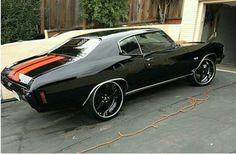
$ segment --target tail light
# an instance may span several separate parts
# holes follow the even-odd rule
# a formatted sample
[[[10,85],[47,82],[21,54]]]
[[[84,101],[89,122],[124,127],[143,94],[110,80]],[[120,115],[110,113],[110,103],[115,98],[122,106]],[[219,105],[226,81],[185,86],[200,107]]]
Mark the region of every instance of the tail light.
[[[41,99],[43,104],[47,104],[47,102],[46,95],[44,91],[40,91],[39,95],[40,93],[40,97]]]

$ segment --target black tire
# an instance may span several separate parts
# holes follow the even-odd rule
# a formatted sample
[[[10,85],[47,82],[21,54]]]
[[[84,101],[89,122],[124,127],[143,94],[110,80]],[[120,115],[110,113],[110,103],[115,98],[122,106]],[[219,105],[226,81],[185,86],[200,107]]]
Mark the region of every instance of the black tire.
[[[192,76],[189,77],[190,80],[194,85],[199,86],[204,86],[209,84],[210,83],[211,83],[215,76],[216,72],[216,66],[215,62],[211,59],[209,58],[207,58],[203,60],[199,66],[194,72]]]
[[[115,117],[119,112],[123,104],[124,98],[124,94],[123,90],[119,84],[115,82],[110,82],[102,85],[95,89],[89,100],[86,104],[85,109],[88,114],[93,118],[104,121]]]

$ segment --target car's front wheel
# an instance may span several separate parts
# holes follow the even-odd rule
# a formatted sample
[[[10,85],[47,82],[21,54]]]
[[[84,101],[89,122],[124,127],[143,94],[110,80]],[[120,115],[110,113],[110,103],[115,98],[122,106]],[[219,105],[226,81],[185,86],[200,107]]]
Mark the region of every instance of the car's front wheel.
[[[201,86],[207,85],[214,79],[216,72],[216,66],[214,62],[209,58],[205,58],[207,59],[204,59],[197,69],[194,72],[193,76],[190,78],[192,82],[196,85]]]
[[[100,86],[96,89],[95,90],[91,96],[88,103],[86,105],[86,110],[88,114],[100,120],[108,120],[116,116],[120,110],[123,104],[124,97],[124,93],[122,88],[118,83],[114,82],[110,82]]]

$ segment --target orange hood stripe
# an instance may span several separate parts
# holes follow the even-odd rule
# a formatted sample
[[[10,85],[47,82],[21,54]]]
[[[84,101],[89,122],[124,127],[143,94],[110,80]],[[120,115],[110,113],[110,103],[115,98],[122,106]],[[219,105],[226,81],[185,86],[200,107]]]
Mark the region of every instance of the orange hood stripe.
[[[46,56],[31,60],[23,64],[22,64],[19,66],[15,68],[13,68],[13,69],[9,74],[8,76],[11,77],[16,73],[18,72],[16,71],[20,71],[20,70],[25,68],[29,66],[40,62],[45,60],[50,59],[56,56],[52,55],[54,56],[49,55],[51,56]]]
[[[39,68],[43,66],[54,62],[60,60],[64,59],[65,57],[60,56],[56,56],[56,58],[54,55],[54,58],[47,59],[43,61],[36,63],[33,64],[28,66],[29,67],[25,67],[16,72],[13,70],[15,72],[11,77],[10,74],[12,73],[9,73],[8,77],[16,81],[19,81],[19,75],[21,74],[25,74],[35,69]]]

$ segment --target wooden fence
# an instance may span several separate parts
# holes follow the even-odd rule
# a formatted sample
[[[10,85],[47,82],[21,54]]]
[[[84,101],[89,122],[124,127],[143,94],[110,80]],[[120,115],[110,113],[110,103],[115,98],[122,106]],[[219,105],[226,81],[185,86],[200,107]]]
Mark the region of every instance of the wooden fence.
[[[76,29],[81,27],[82,22],[80,22],[84,19],[82,19],[79,7],[79,0],[41,0],[41,32],[45,29],[51,30],[51,31],[55,30],[60,31],[72,29]]]
[[[158,22],[159,17],[159,13],[158,0],[130,0],[129,10],[131,14],[129,16],[129,21],[132,25],[132,23],[153,22]],[[170,5],[168,10],[167,13],[167,20],[180,20],[182,17],[182,10],[183,0],[174,0]]]
[[[41,0],[41,33],[45,29],[52,31],[64,31],[75,29],[81,29],[86,27],[85,21],[82,17],[80,10],[80,5],[79,0]],[[158,0],[129,0],[129,20],[125,23],[120,24],[135,24],[149,22],[159,22],[159,15]],[[167,22],[171,22],[177,23],[181,22],[182,14],[182,8],[183,0],[174,0],[170,5],[167,15]]]

